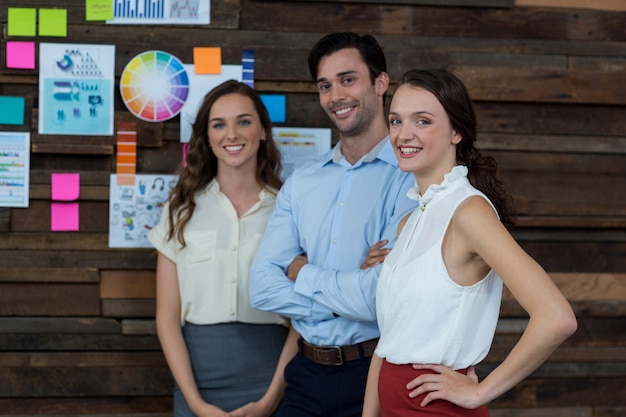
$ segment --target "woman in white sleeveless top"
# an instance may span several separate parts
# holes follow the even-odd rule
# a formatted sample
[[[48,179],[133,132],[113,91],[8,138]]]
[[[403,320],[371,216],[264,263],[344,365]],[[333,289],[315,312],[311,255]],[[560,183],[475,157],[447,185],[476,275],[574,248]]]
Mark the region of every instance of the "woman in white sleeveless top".
[[[404,75],[393,97],[389,116],[390,136],[401,170],[414,173],[417,185],[408,194],[421,204],[404,222],[397,242],[386,258],[379,245],[372,248],[363,266],[370,266],[385,259],[377,288],[377,314],[381,337],[371,364],[363,412],[363,417],[454,416],[488,416],[486,404],[513,387],[539,366],[578,326],[570,305],[541,266],[518,245],[506,228],[513,224],[515,215],[512,200],[496,177],[497,166],[494,158],[482,156],[474,146],[477,131],[474,109],[466,88],[458,78],[444,70],[412,70]],[[473,367],[488,355],[498,319],[503,282],[530,316],[527,328],[506,359],[479,383]]]

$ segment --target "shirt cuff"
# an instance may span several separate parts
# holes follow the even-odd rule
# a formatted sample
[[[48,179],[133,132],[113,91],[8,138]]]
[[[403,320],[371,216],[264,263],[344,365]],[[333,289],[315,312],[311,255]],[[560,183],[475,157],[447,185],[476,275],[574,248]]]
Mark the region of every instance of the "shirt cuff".
[[[297,294],[310,299],[312,303],[311,308],[311,315],[314,320],[321,321],[329,320],[337,317],[333,312],[324,306],[318,303],[314,300],[314,296],[317,286],[316,284],[317,278],[321,273],[322,269],[314,265],[307,263],[300,270],[294,285],[294,290]]]

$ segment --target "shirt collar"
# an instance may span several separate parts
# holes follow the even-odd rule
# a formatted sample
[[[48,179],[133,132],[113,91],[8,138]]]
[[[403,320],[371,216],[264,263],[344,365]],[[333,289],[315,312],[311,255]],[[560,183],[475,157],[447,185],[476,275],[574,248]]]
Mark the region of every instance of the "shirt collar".
[[[363,163],[373,162],[376,158],[393,166],[398,166],[398,162],[390,143],[389,136],[384,137],[378,144],[358,161],[354,166],[357,166]],[[323,162],[324,166],[331,161],[337,164],[344,160],[345,158],[341,150],[341,142],[338,142],[334,147],[333,151],[329,152]]]
[[[265,186],[267,187],[262,188],[259,194],[259,200],[263,203],[269,199],[273,198],[279,191],[269,186]],[[217,194],[221,194],[221,190],[218,182],[216,178],[213,178],[210,182],[205,189],[205,193],[206,192]]]

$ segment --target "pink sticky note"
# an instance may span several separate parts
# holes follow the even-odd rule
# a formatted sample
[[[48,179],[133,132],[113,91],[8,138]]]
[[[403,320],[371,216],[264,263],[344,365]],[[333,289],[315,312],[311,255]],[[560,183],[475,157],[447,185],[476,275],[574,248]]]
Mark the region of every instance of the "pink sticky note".
[[[80,175],[77,173],[53,173],[51,176],[52,200],[59,201],[73,201],[78,199],[80,192]]]
[[[31,69],[35,69],[35,42],[6,41],[6,68]]]
[[[79,203],[51,203],[51,231],[79,231]]]

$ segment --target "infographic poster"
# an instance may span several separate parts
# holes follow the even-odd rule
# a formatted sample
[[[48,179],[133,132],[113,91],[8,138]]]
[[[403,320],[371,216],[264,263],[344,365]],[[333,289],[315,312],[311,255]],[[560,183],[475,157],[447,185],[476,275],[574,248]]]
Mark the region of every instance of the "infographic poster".
[[[40,43],[39,110],[39,134],[89,135],[113,135],[114,115],[114,87],[115,47],[111,45],[92,45]]]
[[[272,132],[273,138],[281,154],[282,158],[283,168],[281,176],[284,180],[292,173],[295,168],[320,156],[330,150],[331,146],[331,128],[309,128],[287,127],[273,127]]]
[[[29,206],[29,177],[30,155],[30,133],[26,132],[0,132],[0,207],[13,207],[24,208]]]
[[[149,248],[153,247],[147,238],[149,231],[158,223],[165,203],[171,190],[176,186],[177,176],[173,175],[161,175],[137,174],[134,186],[123,186],[117,185],[116,174],[111,174],[110,182],[109,217],[109,248]]]
[[[210,23],[210,0],[112,0],[114,17],[112,20],[108,20],[107,23],[112,24],[175,24],[204,25]]]

